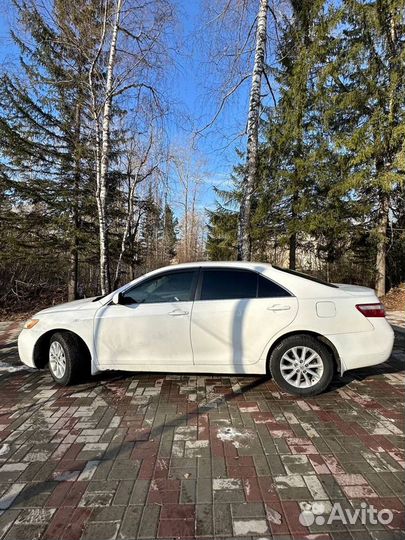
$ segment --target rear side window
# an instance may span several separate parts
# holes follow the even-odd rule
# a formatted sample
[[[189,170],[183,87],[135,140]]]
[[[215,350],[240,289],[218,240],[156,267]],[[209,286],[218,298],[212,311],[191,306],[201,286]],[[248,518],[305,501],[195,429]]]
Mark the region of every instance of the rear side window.
[[[260,275],[258,275],[258,298],[267,298],[286,297],[291,296],[290,293],[275,283],[267,279]]]
[[[200,300],[207,300],[236,299],[251,298],[256,298],[257,288],[257,274],[249,271],[239,271],[223,269],[219,270],[204,270],[202,282]]]
[[[285,297],[292,296],[284,289],[275,283],[255,272],[242,270],[215,269],[203,270],[200,300],[207,300],[241,299],[252,298],[270,298]]]

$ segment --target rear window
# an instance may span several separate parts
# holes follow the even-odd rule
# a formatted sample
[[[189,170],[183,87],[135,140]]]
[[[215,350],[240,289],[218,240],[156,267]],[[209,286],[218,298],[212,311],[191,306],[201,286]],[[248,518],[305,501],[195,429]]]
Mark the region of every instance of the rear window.
[[[304,273],[293,270],[283,268],[275,266],[273,266],[275,269],[280,271],[300,277],[304,279],[324,285],[333,288],[337,288],[339,287],[331,283],[315,277]]]
[[[292,295],[284,289],[282,287],[260,275],[258,275],[258,298],[268,298],[287,297]]]

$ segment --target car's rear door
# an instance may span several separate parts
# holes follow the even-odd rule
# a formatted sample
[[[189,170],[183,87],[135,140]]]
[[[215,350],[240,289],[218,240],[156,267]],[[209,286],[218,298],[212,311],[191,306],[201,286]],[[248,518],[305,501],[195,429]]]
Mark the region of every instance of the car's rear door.
[[[123,293],[123,304],[110,304],[102,308],[97,312],[94,323],[94,341],[97,354],[97,362],[101,368],[164,370],[175,371],[176,367],[182,370],[188,366],[193,367],[193,359],[190,335],[190,320],[198,273],[198,269],[193,269],[169,271],[146,279]]]
[[[269,280],[260,274],[250,270],[212,267],[202,267],[191,319],[191,335],[194,357],[194,363],[199,369],[208,371],[215,366],[217,372],[219,366],[226,371],[244,372],[244,366],[258,362],[266,345],[273,336],[292,322],[296,315],[298,307],[297,299],[281,286]]]

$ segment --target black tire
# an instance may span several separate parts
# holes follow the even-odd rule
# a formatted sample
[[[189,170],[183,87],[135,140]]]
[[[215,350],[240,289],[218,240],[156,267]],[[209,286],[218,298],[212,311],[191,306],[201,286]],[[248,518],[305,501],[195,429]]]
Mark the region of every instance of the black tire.
[[[278,344],[271,353],[269,364],[271,374],[277,385],[281,388],[294,395],[301,396],[313,396],[322,393],[330,384],[334,375],[335,366],[333,357],[331,352],[327,346],[313,336],[305,334],[300,334],[287,337]],[[281,372],[280,365],[283,355],[293,347],[309,347],[319,355],[323,365],[323,373],[318,382],[309,387],[298,387],[291,384],[285,379]]]
[[[90,363],[88,352],[80,341],[78,337],[69,332],[57,332],[50,338],[50,348],[55,341],[62,347],[65,357],[66,367],[63,376],[59,377],[53,372],[50,361],[48,365],[50,372],[55,382],[64,386],[67,386],[79,381],[83,377],[87,374]]]

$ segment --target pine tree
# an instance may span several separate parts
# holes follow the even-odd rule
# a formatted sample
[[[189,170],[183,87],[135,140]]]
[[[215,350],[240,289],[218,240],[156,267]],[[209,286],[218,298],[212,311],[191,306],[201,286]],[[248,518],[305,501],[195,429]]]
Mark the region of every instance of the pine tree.
[[[138,264],[142,264],[147,271],[157,268],[161,259],[161,254],[162,224],[162,216],[160,204],[156,200],[153,191],[152,186],[150,186],[146,197],[142,204],[144,210],[139,233],[140,240]]]
[[[362,204],[370,209],[370,214],[364,216],[363,226],[370,227],[375,246],[376,290],[378,295],[384,295],[386,283],[386,259],[388,226],[397,186],[403,184],[404,173],[405,109],[405,65],[404,0],[376,0],[369,2],[354,0],[345,0],[341,7],[340,35],[335,39],[328,64],[325,68],[325,82],[329,89],[330,123],[334,132],[334,144],[344,158],[347,171],[344,187]]]
[[[80,241],[83,229],[80,216],[85,214],[89,203],[85,194],[91,181],[89,156],[86,152],[82,127],[84,111],[84,78],[86,58],[71,48],[65,30],[69,25],[63,3],[56,1],[54,14],[59,26],[51,25],[34,5],[23,2],[15,2],[22,32],[13,32],[13,38],[20,50],[22,76],[18,77],[4,74],[0,82],[0,147],[4,158],[1,168],[2,182],[15,204],[23,205],[28,221],[34,228],[20,233],[32,237],[33,233],[41,237],[48,235],[53,239],[54,247],[63,253],[69,252],[67,280],[69,298],[74,299],[78,293],[78,272]],[[33,214],[37,217],[39,210],[42,214],[42,220],[30,219]],[[29,40],[20,36],[29,35]]]
[[[175,257],[176,253],[177,234],[178,220],[174,215],[173,211],[169,204],[166,202],[164,206],[163,213],[163,236],[162,240],[163,242],[163,251],[164,263],[167,264]]]
[[[289,253],[289,267],[295,270],[296,264],[297,241],[300,232],[303,232],[303,220],[308,222],[310,200],[313,195],[315,160],[314,149],[319,142],[317,138],[317,128],[314,124],[314,90],[313,86],[314,72],[320,53],[321,32],[325,32],[323,17],[324,0],[291,0],[292,17],[285,22],[278,54],[280,61],[279,67],[275,72],[275,77],[279,87],[280,98],[276,110],[276,122],[271,125],[272,129],[276,129],[277,137],[269,136],[274,152],[278,157],[278,175],[282,177],[285,188],[285,218],[288,231]],[[319,173],[318,166],[315,173]]]

